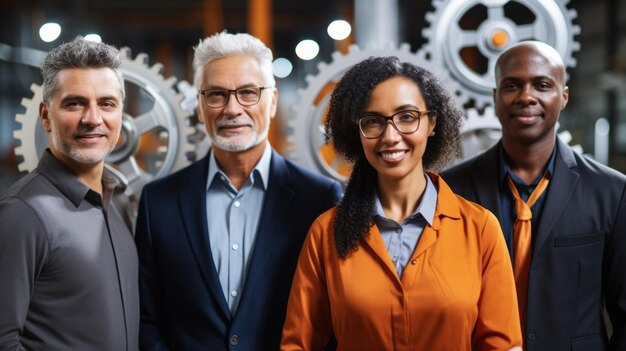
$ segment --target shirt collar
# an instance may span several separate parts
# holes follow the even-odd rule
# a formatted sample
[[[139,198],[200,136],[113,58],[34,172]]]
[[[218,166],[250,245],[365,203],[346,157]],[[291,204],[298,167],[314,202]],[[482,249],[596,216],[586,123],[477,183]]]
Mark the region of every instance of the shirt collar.
[[[501,143],[499,154],[499,170],[500,188],[507,187],[506,182],[506,177],[510,174],[515,183],[522,184],[517,176],[512,172],[510,167],[506,159],[506,152]],[[548,163],[544,172],[533,181],[531,185],[536,184],[547,171],[550,175],[554,175],[554,167],[555,161],[558,145],[556,142],[553,149]]]
[[[73,203],[78,208],[83,199],[87,198],[93,202],[94,196],[89,193],[92,192],[100,198],[100,195],[92,190],[86,185],[79,180],[77,176],[54,157],[49,149],[46,149],[38,164],[37,171],[47,179]],[[119,187],[122,189],[126,189],[125,179],[120,173],[105,165],[102,177],[103,192],[113,192],[115,188]]]
[[[424,174],[426,181],[426,186],[421,202],[412,214],[408,218],[415,219],[419,213],[432,227],[438,196],[437,191],[434,185],[430,178]],[[387,218],[384,213],[381,203],[376,190],[374,190],[374,196],[376,216]]]
[[[260,177],[256,178],[261,180],[261,184],[264,190],[267,190],[267,188],[269,177],[272,149],[270,144],[267,142],[263,153],[261,157],[253,169],[251,173],[251,179],[255,173]],[[206,189],[208,190],[215,177],[218,175],[221,175],[228,179],[227,175],[223,171],[219,166],[215,158],[214,153],[210,152],[209,159],[209,167],[208,172]]]

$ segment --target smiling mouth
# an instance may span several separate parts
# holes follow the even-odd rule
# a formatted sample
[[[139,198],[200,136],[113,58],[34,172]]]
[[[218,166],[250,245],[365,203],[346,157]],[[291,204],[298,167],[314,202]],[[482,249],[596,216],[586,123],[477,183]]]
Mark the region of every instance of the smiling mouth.
[[[407,152],[408,151],[394,151],[392,152],[379,152],[379,154],[384,160],[391,161],[396,161],[401,159]]]
[[[80,134],[82,135],[77,135],[77,137],[75,138],[82,139],[86,139],[88,140],[101,138],[106,136],[103,134]]]

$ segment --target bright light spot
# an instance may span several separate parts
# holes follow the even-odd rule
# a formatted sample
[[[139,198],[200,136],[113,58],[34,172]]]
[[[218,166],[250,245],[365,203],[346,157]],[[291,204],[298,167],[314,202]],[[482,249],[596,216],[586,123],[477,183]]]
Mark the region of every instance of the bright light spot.
[[[347,22],[343,20],[336,20],[331,22],[327,28],[327,32],[330,37],[335,40],[341,40],[345,39],[350,35],[351,31],[351,25]]]
[[[84,36],[85,41],[86,40],[95,42],[100,43],[102,42],[101,36],[97,34],[88,34]]]
[[[40,38],[45,42],[51,42],[57,39],[60,35],[61,31],[61,27],[60,25],[56,23],[51,22],[43,25],[41,27],[39,31]]]
[[[296,45],[295,51],[298,57],[303,60],[310,60],[316,57],[319,52],[319,45],[315,41],[307,39],[308,40],[303,40]]]
[[[292,72],[293,66],[291,62],[288,59],[280,57],[282,58],[278,58],[273,61],[273,72],[276,77],[280,78],[284,78],[288,76]]]

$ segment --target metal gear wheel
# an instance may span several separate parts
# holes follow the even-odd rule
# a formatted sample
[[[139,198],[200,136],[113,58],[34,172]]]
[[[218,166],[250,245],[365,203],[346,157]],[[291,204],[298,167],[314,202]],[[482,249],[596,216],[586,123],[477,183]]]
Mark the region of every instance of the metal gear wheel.
[[[472,108],[465,110],[465,118],[462,125],[461,154],[461,159],[456,162],[467,159],[479,154],[494,145],[501,138],[501,125],[496,115],[493,107],[486,107],[481,115],[478,110]]]
[[[503,50],[520,41],[531,39],[540,40],[552,46],[561,54],[567,67],[573,67],[577,64],[572,52],[580,50],[580,44],[573,39],[580,33],[580,26],[573,24],[573,20],[577,17],[577,11],[567,8],[568,0],[433,0],[434,12],[428,12],[425,19],[431,24],[421,32],[428,41],[424,47],[431,61],[441,62],[461,84],[465,92],[473,101],[475,107],[482,108],[492,103],[492,90],[494,86],[494,71],[496,59]],[[475,18],[485,18],[479,23],[475,23]],[[473,16],[465,16],[471,11]],[[470,99],[462,102],[468,103]]]
[[[120,51],[125,58],[120,68],[124,77],[127,94],[120,141],[105,162],[112,165],[125,177],[128,184],[127,194],[136,200],[145,184],[152,179],[162,177],[183,167],[196,158],[194,145],[192,141],[196,131],[192,125],[193,107],[188,93],[179,93],[173,88],[177,80],[174,76],[166,79],[160,73],[163,66],[158,63],[148,67],[148,55],[141,53],[131,60],[130,48],[124,48]],[[37,165],[39,160],[49,143],[49,137],[42,127],[38,109],[43,94],[41,86],[34,84],[30,87],[33,94],[32,99],[24,98],[21,103],[26,109],[26,113],[16,115],[16,120],[22,127],[14,132],[14,137],[21,142],[16,148],[14,153],[24,159],[18,166],[20,171],[32,171]],[[156,157],[153,152],[139,157],[140,144],[145,143],[148,148],[157,148]]]
[[[351,167],[331,146],[324,143],[324,121],[332,89],[346,71],[355,64],[372,56],[397,56],[402,62],[410,62],[428,69],[436,75],[444,86],[450,91],[460,91],[461,87],[450,75],[446,69],[427,59],[425,53],[421,51],[414,53],[410,51],[410,45],[405,43],[397,47],[390,45],[377,47],[370,46],[362,50],[356,45],[350,45],[348,54],[344,55],[340,52],[333,52],[331,63],[319,63],[318,68],[319,73],[314,76],[310,75],[306,77],[307,88],[299,91],[300,99],[296,105],[291,106],[292,112],[291,117],[288,121],[288,138],[289,148],[288,157],[308,169],[319,172],[344,182],[347,180]]]

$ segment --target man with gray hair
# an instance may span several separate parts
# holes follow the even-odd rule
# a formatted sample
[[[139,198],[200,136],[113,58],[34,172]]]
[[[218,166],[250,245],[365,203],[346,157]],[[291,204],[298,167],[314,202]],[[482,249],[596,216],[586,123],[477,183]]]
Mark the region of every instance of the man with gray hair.
[[[105,167],[104,159],[115,147],[121,129],[124,94],[124,83],[120,69],[121,59],[119,51],[110,45],[88,41],[79,36],[72,41],[61,45],[48,53],[42,66],[44,100],[38,106],[44,130],[50,135],[50,146],[43,155],[36,169],[16,182],[0,199],[0,326],[0,350],[137,350],[139,325],[138,264],[132,233],[132,222],[127,216],[129,203],[124,194],[125,185],[115,172]]]
[[[272,72],[272,53],[261,41],[247,34],[231,34],[222,32],[202,40],[195,49],[194,67],[198,101],[197,113],[200,122],[204,124],[212,142],[211,150],[205,158],[172,175],[157,180],[144,187],[139,207],[136,236],[140,262],[141,323],[140,344],[143,350],[241,350],[248,351],[278,350],[290,287],[300,249],[310,225],[318,215],[338,203],[342,190],[338,182],[310,172],[290,162],[273,150],[267,139],[270,121],[276,115],[278,94]]]

